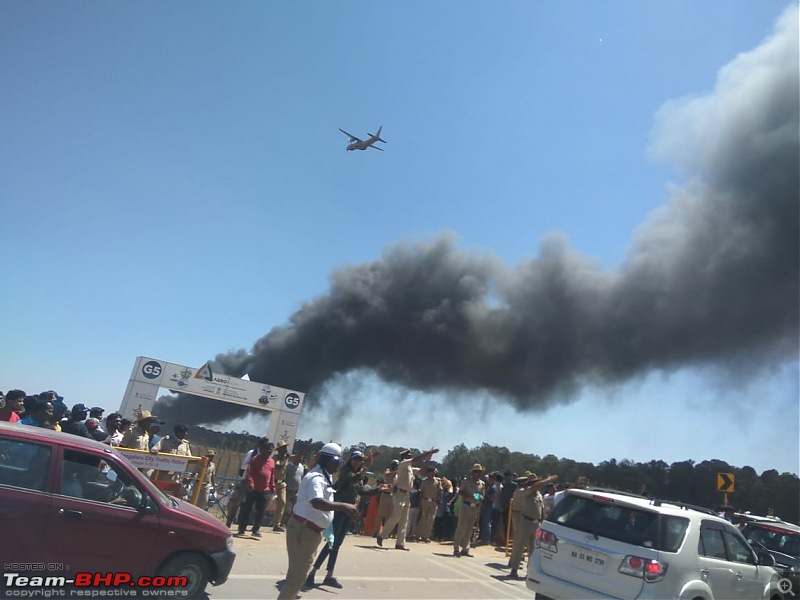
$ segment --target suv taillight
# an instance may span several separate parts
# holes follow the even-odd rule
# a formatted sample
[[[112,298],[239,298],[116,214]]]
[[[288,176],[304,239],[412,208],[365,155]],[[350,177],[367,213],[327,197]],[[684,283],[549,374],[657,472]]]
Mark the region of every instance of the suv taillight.
[[[629,575],[642,578],[648,582],[655,582],[664,578],[668,568],[668,564],[661,561],[648,559],[631,555],[629,555],[624,558],[618,572]]]
[[[535,546],[549,551],[555,553],[558,551],[557,544],[557,538],[552,532],[539,528],[536,533],[535,538]]]

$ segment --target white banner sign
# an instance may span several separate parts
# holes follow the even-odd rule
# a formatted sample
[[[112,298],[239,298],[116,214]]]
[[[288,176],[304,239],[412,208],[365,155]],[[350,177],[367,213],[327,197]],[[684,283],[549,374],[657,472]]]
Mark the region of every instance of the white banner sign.
[[[136,467],[142,469],[149,469],[184,472],[186,471],[191,457],[172,454],[162,454],[152,453],[122,448],[116,448],[122,454]]]
[[[195,395],[271,412],[267,435],[273,441],[286,441],[291,451],[297,432],[305,394],[297,391],[216,373],[210,363],[194,368],[147,357],[137,357],[127,388],[120,407],[120,412],[124,417],[136,420],[143,410],[151,411],[158,395],[158,390],[162,387],[172,391]],[[187,420],[198,422],[196,417]],[[145,468],[158,468],[150,466]]]

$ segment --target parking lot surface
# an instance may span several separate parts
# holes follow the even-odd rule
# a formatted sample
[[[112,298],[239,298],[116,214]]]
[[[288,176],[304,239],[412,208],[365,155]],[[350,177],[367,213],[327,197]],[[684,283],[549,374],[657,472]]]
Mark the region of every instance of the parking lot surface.
[[[374,538],[348,534],[340,551],[334,575],[343,586],[341,590],[321,585],[325,575],[325,564],[316,574],[316,588],[300,593],[300,597],[310,599],[451,599],[531,599],[535,596],[526,588],[523,580],[511,580],[506,566],[508,559],[502,551],[488,546],[471,549],[474,557],[453,557],[451,544],[408,542],[409,552],[394,549],[394,540],[384,540],[384,547],[377,547]],[[259,540],[248,538],[234,538],[237,557],[229,580],[223,586],[207,588],[210,599],[238,600],[277,597],[279,583],[284,579],[288,564],[284,535],[262,528],[263,537]]]

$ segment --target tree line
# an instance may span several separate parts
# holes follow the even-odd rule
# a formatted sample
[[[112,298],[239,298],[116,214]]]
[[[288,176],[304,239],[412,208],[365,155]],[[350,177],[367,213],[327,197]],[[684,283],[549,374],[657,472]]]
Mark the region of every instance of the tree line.
[[[718,489],[718,473],[733,474],[733,491],[727,494],[727,502],[740,512],[748,511],[755,515],[772,515],[794,523],[800,522],[800,480],[796,474],[769,469],[759,474],[751,466],[737,467],[718,459],[699,462],[688,460],[669,464],[661,460],[642,462],[611,459],[596,464],[548,455],[542,456],[511,451],[507,447],[484,444],[470,449],[461,443],[445,453],[436,454],[431,464],[437,468],[439,475],[455,481],[468,474],[475,463],[480,463],[487,472],[515,472],[519,474],[529,470],[541,476],[556,474],[560,483],[573,483],[580,477],[585,477],[591,485],[635,493],[645,490],[647,496],[717,509],[724,503],[726,496]],[[191,430],[192,444],[205,448],[213,448],[231,455],[231,476],[235,476],[238,469],[237,457],[253,447],[258,437],[244,432],[219,432],[197,426]],[[362,442],[345,448],[345,459],[352,450],[367,451],[371,448],[381,452],[374,461],[371,470],[376,477],[380,477],[389,464],[404,448],[367,444]],[[293,451],[302,453],[307,461],[324,445],[324,441],[296,439]],[[413,449],[416,455],[421,450]]]

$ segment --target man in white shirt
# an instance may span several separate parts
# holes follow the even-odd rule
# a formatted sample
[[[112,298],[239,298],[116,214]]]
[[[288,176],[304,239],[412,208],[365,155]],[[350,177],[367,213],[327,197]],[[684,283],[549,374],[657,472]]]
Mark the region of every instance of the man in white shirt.
[[[286,540],[289,563],[286,578],[280,591],[279,600],[294,600],[304,583],[311,568],[313,559],[321,539],[321,533],[331,525],[334,511],[344,511],[353,519],[357,514],[357,507],[353,504],[335,502],[331,475],[338,470],[343,449],[338,444],[328,443],[319,451],[317,465],[304,476],[301,482],[293,512],[287,525]]]

